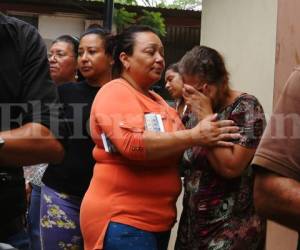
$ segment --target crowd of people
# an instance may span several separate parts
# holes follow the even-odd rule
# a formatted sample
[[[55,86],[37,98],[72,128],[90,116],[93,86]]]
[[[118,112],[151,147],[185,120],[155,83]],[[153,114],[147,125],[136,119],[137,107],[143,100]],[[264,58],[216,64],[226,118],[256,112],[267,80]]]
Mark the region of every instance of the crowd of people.
[[[264,130],[266,123],[263,108],[255,96],[231,88],[229,76],[222,55],[214,49],[206,46],[196,46],[179,60],[165,70],[164,47],[160,38],[153,29],[147,26],[131,26],[115,36],[101,27],[90,27],[78,38],[68,35],[63,35],[54,40],[48,52],[38,32],[31,26],[17,19],[0,14],[0,50],[6,58],[13,58],[7,65],[0,65],[0,100],[1,104],[0,153],[0,197],[1,203],[0,250],[4,243],[21,250],[87,249],[124,250],[167,250],[171,230],[176,221],[176,202],[182,188],[181,176],[184,180],[183,212],[180,219],[175,250],[236,249],[260,250],[265,248],[266,222],[267,217],[299,230],[298,202],[297,198],[300,162],[296,146],[289,154],[280,152],[282,147],[295,146],[298,141],[270,139],[271,124]],[[288,84],[275,112],[299,112],[297,97],[291,101],[286,99],[296,92],[299,74],[295,73]],[[165,75],[166,88],[176,103],[173,108],[158,94],[150,90],[151,86],[160,80]],[[296,188],[287,194],[281,194],[291,186]],[[26,190],[23,176],[23,167],[26,173]],[[282,207],[275,203],[282,199]]]

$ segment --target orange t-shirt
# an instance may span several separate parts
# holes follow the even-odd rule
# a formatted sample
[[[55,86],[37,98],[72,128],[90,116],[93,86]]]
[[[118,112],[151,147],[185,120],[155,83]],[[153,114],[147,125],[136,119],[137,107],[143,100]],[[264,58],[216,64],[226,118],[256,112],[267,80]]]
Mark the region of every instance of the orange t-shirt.
[[[148,113],[160,114],[162,119],[165,132],[175,131],[184,128],[175,110],[170,107],[161,97],[153,92],[149,92],[152,98],[147,97],[136,90],[123,79],[116,79],[107,84],[98,92],[92,107],[90,124],[92,137],[96,144],[93,153],[96,162],[93,176],[88,190],[81,205],[80,222],[86,250],[103,249],[103,242],[107,226],[110,221],[118,222],[151,232],[160,232],[170,230],[175,223],[176,213],[176,201],[181,189],[181,182],[178,170],[180,155],[159,160],[147,160],[143,140],[143,133],[145,129],[145,122],[144,115]],[[106,152],[101,137],[102,132],[112,142],[117,149],[117,153]]]

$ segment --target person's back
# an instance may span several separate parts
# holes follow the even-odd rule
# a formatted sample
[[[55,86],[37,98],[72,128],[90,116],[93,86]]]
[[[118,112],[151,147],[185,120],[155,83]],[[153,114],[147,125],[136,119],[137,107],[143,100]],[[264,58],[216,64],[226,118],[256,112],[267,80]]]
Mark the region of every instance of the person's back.
[[[24,235],[24,216],[26,209],[25,191],[22,165],[38,163],[44,160],[55,161],[60,161],[63,152],[61,146],[52,136],[46,140],[43,134],[43,130],[49,133],[50,121],[50,116],[54,118],[58,118],[58,110],[54,105],[50,108],[46,103],[55,103],[58,97],[55,87],[50,79],[47,59],[46,48],[40,36],[34,27],[26,23],[15,18],[5,16],[0,13],[0,52],[4,63],[0,63],[0,137],[3,141],[0,148],[0,219],[1,223],[0,228],[0,242],[10,243],[20,249],[27,249],[27,239]],[[47,152],[49,153],[49,149],[55,149],[51,159]],[[21,243],[12,236],[16,236],[26,240]],[[26,134],[26,132],[33,128],[32,133]],[[33,140],[37,136],[41,141]],[[43,143],[37,148],[37,143]]]

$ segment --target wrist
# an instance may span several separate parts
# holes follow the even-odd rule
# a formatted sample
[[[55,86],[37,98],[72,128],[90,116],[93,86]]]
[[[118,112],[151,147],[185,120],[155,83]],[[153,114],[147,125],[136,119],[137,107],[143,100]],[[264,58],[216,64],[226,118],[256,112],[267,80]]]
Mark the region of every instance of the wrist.
[[[202,137],[201,133],[202,134],[201,130],[197,129],[197,126],[194,127],[188,130],[189,134],[189,139],[190,137],[189,144],[191,147],[193,146],[197,146],[195,145],[201,146],[202,144]]]

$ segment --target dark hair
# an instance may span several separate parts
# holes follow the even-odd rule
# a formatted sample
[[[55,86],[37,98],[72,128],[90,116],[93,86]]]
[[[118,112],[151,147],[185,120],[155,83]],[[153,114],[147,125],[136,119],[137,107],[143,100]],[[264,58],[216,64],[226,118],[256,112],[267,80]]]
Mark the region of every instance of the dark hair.
[[[78,38],[70,35],[62,35],[58,37],[52,42],[52,45],[58,42],[65,42],[72,45],[72,47],[75,57],[79,56],[78,55],[78,54],[79,39]]]
[[[113,69],[113,73],[115,76],[119,76],[122,72],[123,68],[122,62],[121,62],[119,57],[122,52],[124,52],[128,55],[130,56],[134,53],[133,52],[135,41],[135,37],[136,33],[149,32],[156,34],[157,34],[151,27],[143,25],[134,25],[124,30],[124,31],[117,35],[110,38],[108,48],[111,52],[114,62]]]
[[[110,54],[111,56],[111,52],[109,48],[108,50],[107,44],[108,45],[107,41],[111,34],[108,30],[101,28],[97,27],[95,28],[89,28],[81,34],[80,39],[80,40],[87,35],[94,34],[98,36],[98,37],[104,41],[104,46],[106,54]]]
[[[87,31],[93,29],[97,29],[98,28],[103,29],[103,25],[102,27],[101,25],[96,23],[93,23],[91,24],[87,27],[85,31]]]
[[[174,64],[170,64],[166,69],[166,71],[171,70],[177,73],[179,73],[179,67],[178,63],[172,63]]]
[[[223,58],[217,50],[204,46],[195,46],[192,50],[188,51],[182,58],[179,63],[179,69],[181,74],[185,74],[194,76],[198,76],[200,80],[209,84],[214,84],[219,85],[225,83],[227,84],[229,80],[229,73],[227,72]]]

